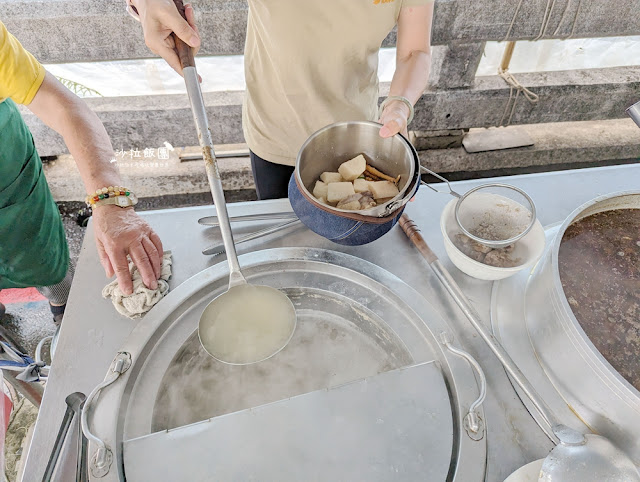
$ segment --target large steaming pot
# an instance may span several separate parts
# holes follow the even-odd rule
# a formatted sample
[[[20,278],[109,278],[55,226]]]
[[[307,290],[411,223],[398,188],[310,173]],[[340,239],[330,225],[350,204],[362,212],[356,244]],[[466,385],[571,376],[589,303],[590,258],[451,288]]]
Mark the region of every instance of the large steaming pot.
[[[286,348],[270,359],[253,365],[226,365],[207,355],[197,337],[198,320],[205,306],[228,287],[228,272],[224,262],[214,265],[181,284],[138,323],[115,357],[106,379],[114,382],[104,388],[89,406],[87,425],[99,440],[90,439],[89,449],[91,480],[103,482],[134,481],[269,480],[449,480],[453,482],[480,482],[485,480],[487,430],[483,411],[476,401],[481,390],[469,361],[449,348],[457,343],[447,323],[419,293],[394,275],[360,258],[326,250],[306,248],[283,248],[253,252],[239,257],[246,277],[252,284],[265,284],[285,291],[295,305],[299,320],[293,337]],[[474,430],[465,423],[469,411],[475,412],[480,424]],[[100,440],[110,455],[102,465],[97,464]],[[115,367],[123,374],[113,379]]]
[[[543,257],[539,266],[534,269],[526,291],[525,306],[527,329],[538,359],[552,383],[572,411],[594,432],[606,436],[630,455],[636,464],[640,466],[640,392],[618,373],[600,353],[588,337],[573,313],[564,292],[560,279],[558,259],[560,244],[567,228],[573,223],[590,215],[614,209],[640,208],[640,192],[625,192],[598,197],[575,210],[561,226],[552,244]]]

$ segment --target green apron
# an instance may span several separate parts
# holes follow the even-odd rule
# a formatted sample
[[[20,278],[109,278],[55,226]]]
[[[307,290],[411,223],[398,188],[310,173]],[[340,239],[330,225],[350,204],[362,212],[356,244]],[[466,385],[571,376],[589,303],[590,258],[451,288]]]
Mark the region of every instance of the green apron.
[[[32,136],[13,101],[7,99],[0,103],[0,288],[18,288],[36,286],[49,286],[59,282],[64,278],[68,268],[69,258],[67,243],[61,218],[45,179],[42,163],[36,151]]]

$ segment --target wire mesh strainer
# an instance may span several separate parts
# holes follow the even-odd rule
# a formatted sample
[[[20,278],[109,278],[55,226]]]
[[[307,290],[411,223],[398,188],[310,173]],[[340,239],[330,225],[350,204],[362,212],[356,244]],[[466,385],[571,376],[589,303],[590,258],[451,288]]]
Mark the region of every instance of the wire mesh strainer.
[[[446,183],[450,194],[458,199],[455,208],[455,219],[462,232],[471,239],[490,248],[503,248],[516,242],[526,235],[532,228],[536,221],[536,209],[533,201],[528,194],[519,188],[511,185],[500,183],[483,184],[472,189],[461,195],[453,190],[448,180],[434,172],[421,166],[421,172],[430,174]],[[437,193],[446,193],[423,181],[422,183]]]

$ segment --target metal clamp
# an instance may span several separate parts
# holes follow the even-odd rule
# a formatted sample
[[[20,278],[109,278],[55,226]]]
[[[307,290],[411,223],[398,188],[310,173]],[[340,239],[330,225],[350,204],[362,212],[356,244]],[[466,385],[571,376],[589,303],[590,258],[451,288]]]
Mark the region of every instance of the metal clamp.
[[[97,445],[98,449],[91,459],[90,467],[91,473],[94,477],[99,478],[103,477],[109,472],[113,459],[113,455],[111,449],[99,438],[91,432],[88,423],[88,411],[91,404],[101,391],[101,390],[115,382],[119,377],[129,369],[132,363],[132,356],[127,352],[119,352],[114,359],[111,366],[111,375],[107,378],[92,391],[87,398],[82,409],[81,416],[81,423],[82,431],[87,439]]]
[[[464,427],[469,437],[476,441],[481,440],[484,436],[485,429],[483,421],[479,413],[479,409],[486,396],[486,378],[480,366],[477,362],[470,354],[451,345],[452,337],[449,333],[443,332],[440,335],[441,343],[450,351],[454,354],[463,358],[476,370],[480,379],[480,393],[477,399],[471,404],[467,413],[464,419]]]

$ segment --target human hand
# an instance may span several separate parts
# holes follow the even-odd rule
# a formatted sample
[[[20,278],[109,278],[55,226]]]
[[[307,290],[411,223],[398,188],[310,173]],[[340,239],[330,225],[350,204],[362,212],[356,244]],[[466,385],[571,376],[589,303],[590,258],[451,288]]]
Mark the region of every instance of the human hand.
[[[136,7],[142,26],[146,45],[154,53],[161,56],[176,72],[182,75],[182,67],[175,48],[175,43],[172,32],[194,49],[194,56],[200,46],[200,39],[198,30],[195,24],[195,15],[191,4],[184,4],[187,21],[182,17],[172,0],[131,0],[131,4]]]
[[[162,243],[159,237],[143,219],[136,214],[133,208],[123,208],[113,205],[105,205],[94,208],[93,216],[96,242],[101,263],[108,277],[117,276],[119,287],[127,295],[133,293],[133,285],[128,264],[127,255],[129,255],[139,271],[145,285],[150,289],[156,289],[161,272],[163,250]]]
[[[400,133],[407,137],[408,137],[407,125],[410,113],[410,109],[403,101],[393,100],[385,105],[381,116],[378,122],[384,125],[380,130],[380,136],[384,138],[392,137],[394,135]]]

